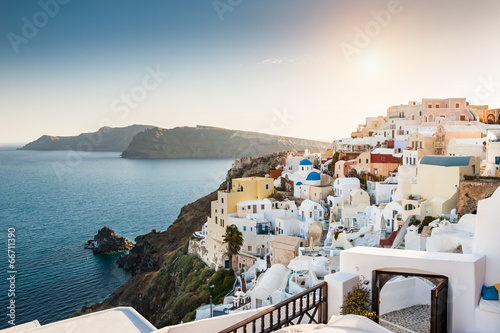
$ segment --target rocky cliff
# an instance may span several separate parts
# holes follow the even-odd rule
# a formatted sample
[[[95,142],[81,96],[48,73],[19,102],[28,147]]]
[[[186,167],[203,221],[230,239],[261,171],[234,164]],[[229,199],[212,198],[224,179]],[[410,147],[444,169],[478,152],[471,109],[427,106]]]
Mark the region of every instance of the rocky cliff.
[[[223,294],[232,286],[231,274],[222,277],[216,274],[222,274],[223,270],[216,272],[207,268],[205,264],[198,259],[186,254],[188,241],[195,231],[200,230],[210,212],[210,202],[217,198],[217,190],[183,207],[178,217],[170,227],[164,232],[153,231],[145,235],[138,236],[135,240],[136,244],[127,255],[122,256],[118,261],[120,265],[131,272],[134,276],[118,289],[103,302],[85,307],[73,315],[79,315],[116,306],[132,306],[154,325],[158,328],[194,319],[194,309],[207,302],[208,292],[206,288],[206,279],[210,279],[210,285],[214,284],[219,289],[213,292],[214,301]],[[280,163],[283,154],[273,154],[262,157],[256,158],[246,158],[234,163],[232,168],[227,172],[226,180],[220,185],[219,189],[225,189],[227,182],[234,178],[254,176],[263,176]]]
[[[148,159],[175,158],[238,158],[246,156],[261,156],[280,151],[298,151],[307,149],[317,152],[323,152],[331,148],[331,143],[257,133],[202,126],[194,127],[179,127],[170,129],[156,128],[147,130],[136,135],[128,147],[121,155],[125,158]]]
[[[133,125],[123,128],[119,128],[103,127],[96,132],[90,133],[84,133],[77,136],[51,136],[45,135],[19,149],[22,150],[66,150],[89,151],[114,151],[121,152],[126,149],[134,137],[136,135],[144,130],[153,128],[153,126],[139,125]]]

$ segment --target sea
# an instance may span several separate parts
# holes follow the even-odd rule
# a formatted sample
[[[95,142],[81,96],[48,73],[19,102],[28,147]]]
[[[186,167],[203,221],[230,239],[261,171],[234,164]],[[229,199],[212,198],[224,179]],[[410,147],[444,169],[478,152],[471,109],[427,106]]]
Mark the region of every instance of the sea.
[[[0,329],[10,327],[13,313],[16,325],[37,319],[42,324],[65,319],[81,308],[103,300],[129,279],[130,275],[114,263],[120,254],[95,255],[82,247],[104,226],[110,227],[119,235],[133,241],[136,236],[147,233],[154,229],[164,231],[174,222],[183,206],[217,189],[234,160],[230,159],[192,159],[138,160],[122,159],[119,152],[31,151],[16,150],[14,146],[1,146],[0,154]]]

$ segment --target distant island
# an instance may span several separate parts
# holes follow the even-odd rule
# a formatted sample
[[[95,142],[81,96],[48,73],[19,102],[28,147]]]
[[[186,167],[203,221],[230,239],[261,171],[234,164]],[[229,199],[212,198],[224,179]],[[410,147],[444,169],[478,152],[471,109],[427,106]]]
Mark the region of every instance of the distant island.
[[[323,152],[331,148],[333,143],[309,140],[297,138],[234,130],[205,126],[197,126],[195,127],[178,127],[170,129],[165,129],[156,127],[137,134],[128,147],[122,154],[124,158],[147,159],[186,158],[230,158],[255,157],[282,151],[302,151],[306,149]]]
[[[306,149],[323,152],[331,149],[332,143],[289,137],[205,126],[187,127],[179,127],[168,129],[144,125],[132,125],[127,127],[119,128],[104,127],[93,133],[84,133],[77,136],[51,136],[45,135],[19,149],[24,150],[66,150],[89,151],[111,151],[122,152],[122,158],[139,159],[164,159],[187,158],[230,158],[255,157],[282,151],[289,151],[298,152]]]
[[[124,151],[128,146],[136,134],[148,129],[153,128],[153,126],[141,125],[133,125],[122,128],[102,127],[98,131],[90,133],[83,133],[77,136],[55,136],[43,135],[38,139],[27,144],[18,150],[66,150],[89,151],[97,151],[120,152]]]

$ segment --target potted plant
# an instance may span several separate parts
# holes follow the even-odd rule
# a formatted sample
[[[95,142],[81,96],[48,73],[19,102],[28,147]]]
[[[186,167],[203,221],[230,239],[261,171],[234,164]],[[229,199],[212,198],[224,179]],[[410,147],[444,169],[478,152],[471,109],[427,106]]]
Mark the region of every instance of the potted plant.
[[[371,311],[372,305],[370,298],[370,291],[360,284],[358,284],[345,296],[344,303],[341,308],[341,314],[346,315],[351,314],[364,316],[370,319],[375,321],[377,317],[376,312]]]

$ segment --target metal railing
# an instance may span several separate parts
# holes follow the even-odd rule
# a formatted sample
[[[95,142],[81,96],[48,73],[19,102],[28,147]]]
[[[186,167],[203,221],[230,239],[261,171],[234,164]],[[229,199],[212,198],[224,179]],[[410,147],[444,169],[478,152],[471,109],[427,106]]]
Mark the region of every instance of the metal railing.
[[[220,333],[235,333],[239,332],[266,333],[272,332],[281,328],[301,323],[306,315],[309,319],[308,324],[315,323],[327,323],[328,318],[327,300],[328,296],[327,287],[327,283],[324,281],[317,285],[277,304],[273,305],[266,309],[250,317],[219,332]]]

